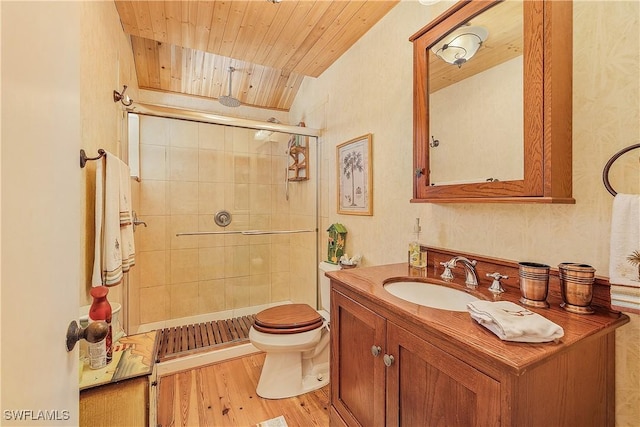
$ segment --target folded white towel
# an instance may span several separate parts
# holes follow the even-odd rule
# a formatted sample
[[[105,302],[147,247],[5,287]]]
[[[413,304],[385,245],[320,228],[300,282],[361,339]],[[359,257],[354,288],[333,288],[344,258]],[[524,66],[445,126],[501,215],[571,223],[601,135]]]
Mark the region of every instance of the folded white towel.
[[[565,334],[563,328],[540,315],[511,302],[505,301],[492,302],[488,301],[476,301],[466,305],[472,318],[495,334],[501,339],[507,341],[540,343],[558,340]]]
[[[627,286],[623,285],[619,285],[611,284],[610,288],[612,296],[621,294],[624,295],[629,295],[633,296],[640,297],[640,287]]]
[[[613,309],[621,311],[627,311],[635,313],[639,313],[638,308],[640,305],[636,302],[630,302],[623,300],[617,299],[612,295],[611,301],[611,305]]]
[[[614,198],[612,212],[611,230],[610,251],[610,267],[609,275],[611,284],[623,285],[640,287],[640,281],[638,277],[638,267],[630,263],[627,259],[633,252],[640,250],[640,195],[636,195],[622,194],[618,193]]]
[[[112,286],[121,282],[123,275],[135,262],[131,215],[130,185],[129,168],[116,156],[108,152],[105,157],[97,162],[96,170],[95,233],[95,247],[92,286]]]
[[[640,308],[640,287],[617,285],[612,284],[610,287],[611,304],[614,309],[624,311],[629,308],[637,310]]]

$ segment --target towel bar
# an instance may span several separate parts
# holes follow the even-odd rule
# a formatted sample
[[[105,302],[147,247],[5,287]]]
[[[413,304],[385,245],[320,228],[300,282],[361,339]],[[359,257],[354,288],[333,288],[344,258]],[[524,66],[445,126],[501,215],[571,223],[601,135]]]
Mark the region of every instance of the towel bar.
[[[82,149],[80,149],[80,167],[83,168],[85,167],[87,161],[92,160],[97,160],[105,156],[106,156],[106,151],[102,149],[98,149],[98,156],[94,158],[91,158],[87,157],[85,151]]]
[[[299,230],[275,230],[271,231],[257,230],[235,231],[211,231],[189,232],[182,232],[176,233],[177,237],[183,236],[204,235],[223,235],[238,234],[247,236],[258,235],[290,234],[301,233],[312,233],[318,230],[306,229],[301,229]]]
[[[640,148],[640,144],[635,144],[627,147],[621,150],[616,153],[609,159],[604,168],[602,176],[605,187],[608,191],[608,192],[614,196],[618,193],[613,189],[609,181],[609,176],[608,178],[610,168],[613,163],[621,156],[626,153],[634,149]]]

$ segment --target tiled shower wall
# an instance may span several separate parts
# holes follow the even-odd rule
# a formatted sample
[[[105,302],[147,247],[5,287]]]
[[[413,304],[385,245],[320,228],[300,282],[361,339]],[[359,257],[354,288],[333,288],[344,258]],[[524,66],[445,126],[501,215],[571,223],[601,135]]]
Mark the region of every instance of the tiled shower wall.
[[[138,216],[149,226],[136,229],[138,279],[130,291],[137,302],[130,307],[140,311],[132,316],[145,324],[259,306],[284,301],[301,302],[316,307],[317,247],[315,233],[254,236],[224,235],[176,236],[179,232],[248,230],[292,230],[316,228],[316,196],[317,174],[313,167],[316,145],[314,138],[309,138],[311,166],[309,181],[289,182],[289,201],[285,196],[285,171],[290,162],[286,150],[290,135],[274,133],[267,141],[256,140],[254,130],[148,116],[140,116],[140,175]],[[232,223],[226,228],[216,226],[213,214],[224,209],[233,215]]]

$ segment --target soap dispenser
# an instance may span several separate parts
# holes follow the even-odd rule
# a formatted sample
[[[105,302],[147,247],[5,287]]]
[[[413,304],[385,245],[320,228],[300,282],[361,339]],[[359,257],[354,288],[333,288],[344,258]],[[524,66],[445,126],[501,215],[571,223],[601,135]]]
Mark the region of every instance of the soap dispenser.
[[[418,242],[419,236],[421,230],[419,217],[416,220],[413,231],[415,234],[415,239],[409,243],[409,266],[417,268],[424,268],[426,263],[426,259],[423,260],[421,256],[420,245]]]

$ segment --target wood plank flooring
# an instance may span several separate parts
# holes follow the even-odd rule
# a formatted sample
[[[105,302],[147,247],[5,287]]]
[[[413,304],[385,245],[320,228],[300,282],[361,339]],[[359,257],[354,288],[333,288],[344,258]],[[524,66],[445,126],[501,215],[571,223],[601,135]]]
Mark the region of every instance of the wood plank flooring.
[[[289,427],[329,426],[329,386],[294,398],[271,400],[258,397],[255,391],[265,356],[264,352],[162,377],[159,381],[158,415],[157,420],[158,426],[164,427],[181,426],[254,426],[260,422],[283,415]]]
[[[210,351],[214,348],[218,349],[223,347],[248,341],[249,330],[254,322],[254,315],[236,318],[182,326],[165,328],[160,331],[161,335],[159,340],[158,361],[162,362],[186,355],[190,355],[202,351]]]

